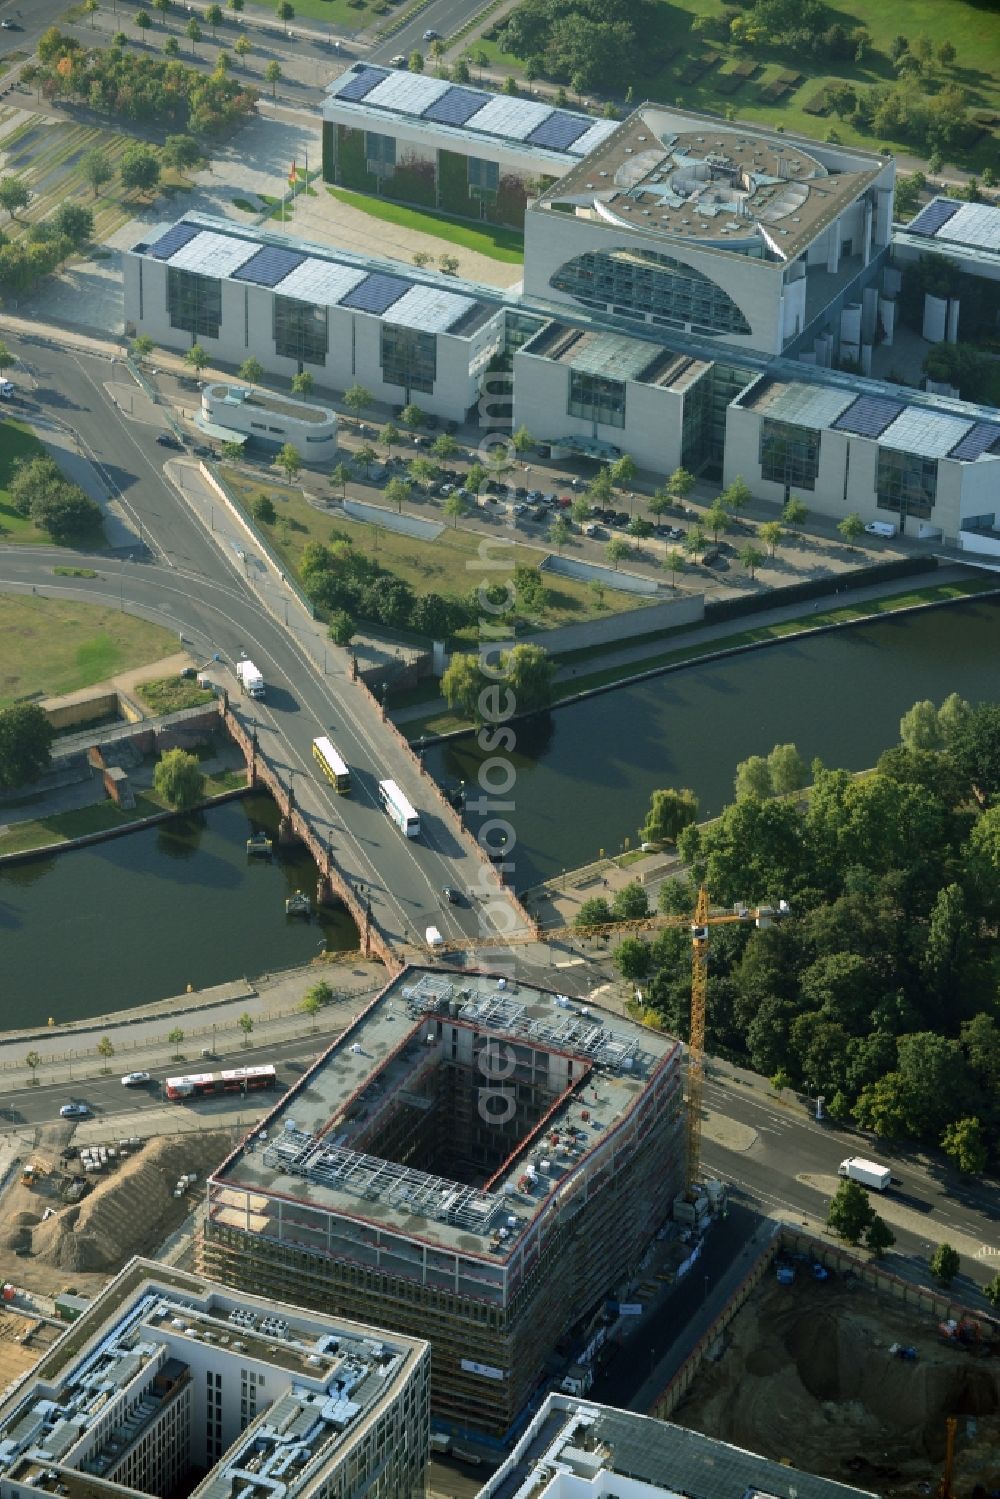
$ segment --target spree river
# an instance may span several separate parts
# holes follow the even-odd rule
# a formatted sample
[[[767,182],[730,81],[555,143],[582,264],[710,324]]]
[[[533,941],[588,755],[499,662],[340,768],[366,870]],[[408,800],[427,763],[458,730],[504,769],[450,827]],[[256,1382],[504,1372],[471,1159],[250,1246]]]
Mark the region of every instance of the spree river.
[[[506,815],[516,831],[513,880],[518,889],[620,849],[623,837],[635,838],[654,788],[689,787],[698,794],[702,817],[716,814],[732,798],[736,761],[766,753],[777,743],[794,742],[808,764],[817,755],[829,766],[862,769],[898,739],[899,718],[918,698],[939,701],[955,690],[973,703],[1000,698],[1000,602],[982,600],[885,619],[877,623],[788,642],[712,662],[702,662],[568,706],[531,723],[516,724],[514,809]],[[471,800],[483,755],[472,736],[426,749],[428,769],[447,786],[464,779]]]
[[[190,982],[195,989],[308,961],[325,941],[330,950],[356,947],[357,933],[347,914],[337,907],[310,921],[285,916],[284,899],[298,889],[315,896],[316,868],[300,844],[276,851],[272,862],[246,856],[247,835],[259,828],[276,835],[277,809],[269,797],[255,794],[118,838],[0,868],[0,1030],[45,1022],[50,1016],[61,1022],[183,994]]]

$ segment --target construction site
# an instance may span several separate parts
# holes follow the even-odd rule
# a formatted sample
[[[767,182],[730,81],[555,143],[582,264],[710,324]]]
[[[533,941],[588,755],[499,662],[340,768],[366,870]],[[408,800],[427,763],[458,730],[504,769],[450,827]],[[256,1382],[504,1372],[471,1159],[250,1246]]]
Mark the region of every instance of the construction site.
[[[561,1337],[601,1315],[606,1298],[624,1291],[685,1181],[679,1044],[671,1038],[569,1001],[565,996],[484,976],[409,969],[384,990],[211,1177],[197,1266],[216,1280],[430,1339],[433,1345],[432,1407],[441,1424],[503,1437],[544,1375],[546,1362]]]
[[[685,1398],[670,1415],[674,1422],[812,1473],[881,1494],[944,1499],[990,1494],[1000,1488],[1000,1336],[994,1324],[974,1318],[939,1321],[930,1293],[904,1302],[872,1287],[860,1274],[840,1273],[819,1281],[800,1263],[792,1283],[782,1284],[771,1270],[719,1337]]]

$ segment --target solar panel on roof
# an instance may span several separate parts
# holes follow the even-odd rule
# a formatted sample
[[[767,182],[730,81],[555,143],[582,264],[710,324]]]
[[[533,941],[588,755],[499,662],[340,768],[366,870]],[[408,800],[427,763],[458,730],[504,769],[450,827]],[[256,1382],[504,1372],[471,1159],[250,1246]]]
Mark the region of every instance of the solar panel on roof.
[[[357,101],[362,99],[380,82],[388,76],[390,70],[362,65],[352,70],[353,76],[343,87],[337,90],[337,98]]]
[[[278,246],[265,246],[246,263],[233,272],[233,279],[247,281],[258,285],[273,288],[307,258],[304,254]]]
[[[557,109],[545,120],[533,129],[527,137],[527,141],[532,144],[556,150],[565,150],[590,128],[590,120]]]
[[[939,199],[927,205],[906,227],[908,232],[931,237],[952,218],[960,206],[959,204]]]
[[[183,222],[174,225],[154,244],[150,248],[150,254],[159,259],[167,259],[201,232],[201,226],[193,225]]]
[[[482,108],[489,100],[490,95],[459,87],[453,86],[422,111],[421,118],[434,122],[459,126],[464,125],[468,119]]]
[[[409,290],[413,283],[405,279],[379,273],[372,273],[346,296],[342,300],[340,305],[380,315]]]
[[[832,424],[832,428],[871,438],[877,438],[904,409],[905,404],[885,397],[864,395],[857,398]]]
[[[949,452],[949,457],[961,461],[973,461],[1000,443],[1000,426],[987,423],[976,423]]]

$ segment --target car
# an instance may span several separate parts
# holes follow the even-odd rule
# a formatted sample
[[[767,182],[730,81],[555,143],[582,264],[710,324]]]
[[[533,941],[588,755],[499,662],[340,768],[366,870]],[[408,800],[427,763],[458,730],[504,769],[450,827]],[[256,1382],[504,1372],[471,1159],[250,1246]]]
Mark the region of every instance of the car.
[[[564,509],[568,508],[573,504],[573,500],[571,496],[564,495],[558,497],[558,506]]]
[[[151,1075],[148,1071],[139,1070],[126,1073],[120,1080],[123,1087],[135,1087],[147,1084],[151,1081]]]
[[[90,1109],[85,1103],[77,1102],[71,1102],[61,1106],[59,1112],[61,1117],[66,1118],[82,1118],[89,1117],[91,1113]]]
[[[214,455],[213,450],[209,447],[202,444],[193,446],[192,451],[193,455],[200,458],[211,459]]]
[[[179,439],[172,433],[168,431],[163,431],[157,434],[156,439],[157,444],[174,450],[183,450],[183,445]]]
[[[524,514],[527,508],[526,504],[522,502],[516,502],[511,508],[513,515],[520,515]]]
[[[451,886],[445,885],[442,889],[442,893],[449,904],[456,905],[460,905],[464,904],[463,898],[458,890]]]
[[[20,31],[23,29],[21,25],[11,20],[5,18],[0,23],[0,29],[15,31]]]
[[[4,380],[0,380],[0,399],[11,401],[15,399],[15,387],[11,382]]]
[[[683,538],[685,534],[684,529],[673,525],[667,532],[668,538],[675,541]]]
[[[422,39],[426,43],[432,42],[440,39],[441,35],[439,31],[433,28],[429,28],[424,31]]]
[[[715,566],[721,558],[721,552],[717,546],[711,546],[704,551],[700,559],[703,565],[709,567]]]
[[[471,501],[474,497],[471,491],[464,487],[459,487],[456,492],[460,498],[465,501]]]
[[[630,521],[630,516],[625,512],[616,512],[612,523],[617,527],[622,528],[627,527]]]
[[[490,494],[495,494],[499,491],[501,487],[497,481],[493,479],[487,479],[483,487],[486,492]]]
[[[455,486],[451,483],[441,484],[438,492],[442,498],[448,498],[455,490]]]
[[[543,496],[542,491],[535,489],[529,489],[527,492],[526,498],[533,503],[537,503],[542,500]]]
[[[390,67],[398,69],[406,69],[408,66],[408,57],[404,54],[397,54],[390,59]]]
[[[569,485],[574,491],[578,491],[586,487],[585,482],[581,477],[573,477],[568,481]]]
[[[558,503],[558,499],[555,493],[550,492],[543,495],[539,503],[548,508],[555,507]]]
[[[525,500],[528,496],[528,491],[526,487],[518,486],[514,490],[515,497],[519,500]]]

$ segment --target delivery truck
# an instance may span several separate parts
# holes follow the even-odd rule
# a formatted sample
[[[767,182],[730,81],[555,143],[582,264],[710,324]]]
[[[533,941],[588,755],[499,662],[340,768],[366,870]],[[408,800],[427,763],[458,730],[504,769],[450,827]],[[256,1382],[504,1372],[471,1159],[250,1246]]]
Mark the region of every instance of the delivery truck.
[[[256,699],[262,699],[265,695],[265,688],[263,675],[250,659],[239,660],[236,666],[236,675],[240,685],[247,696]]]
[[[859,1157],[851,1157],[842,1161],[838,1169],[839,1176],[856,1182],[868,1188],[882,1192],[890,1186],[892,1178],[890,1168]]]

